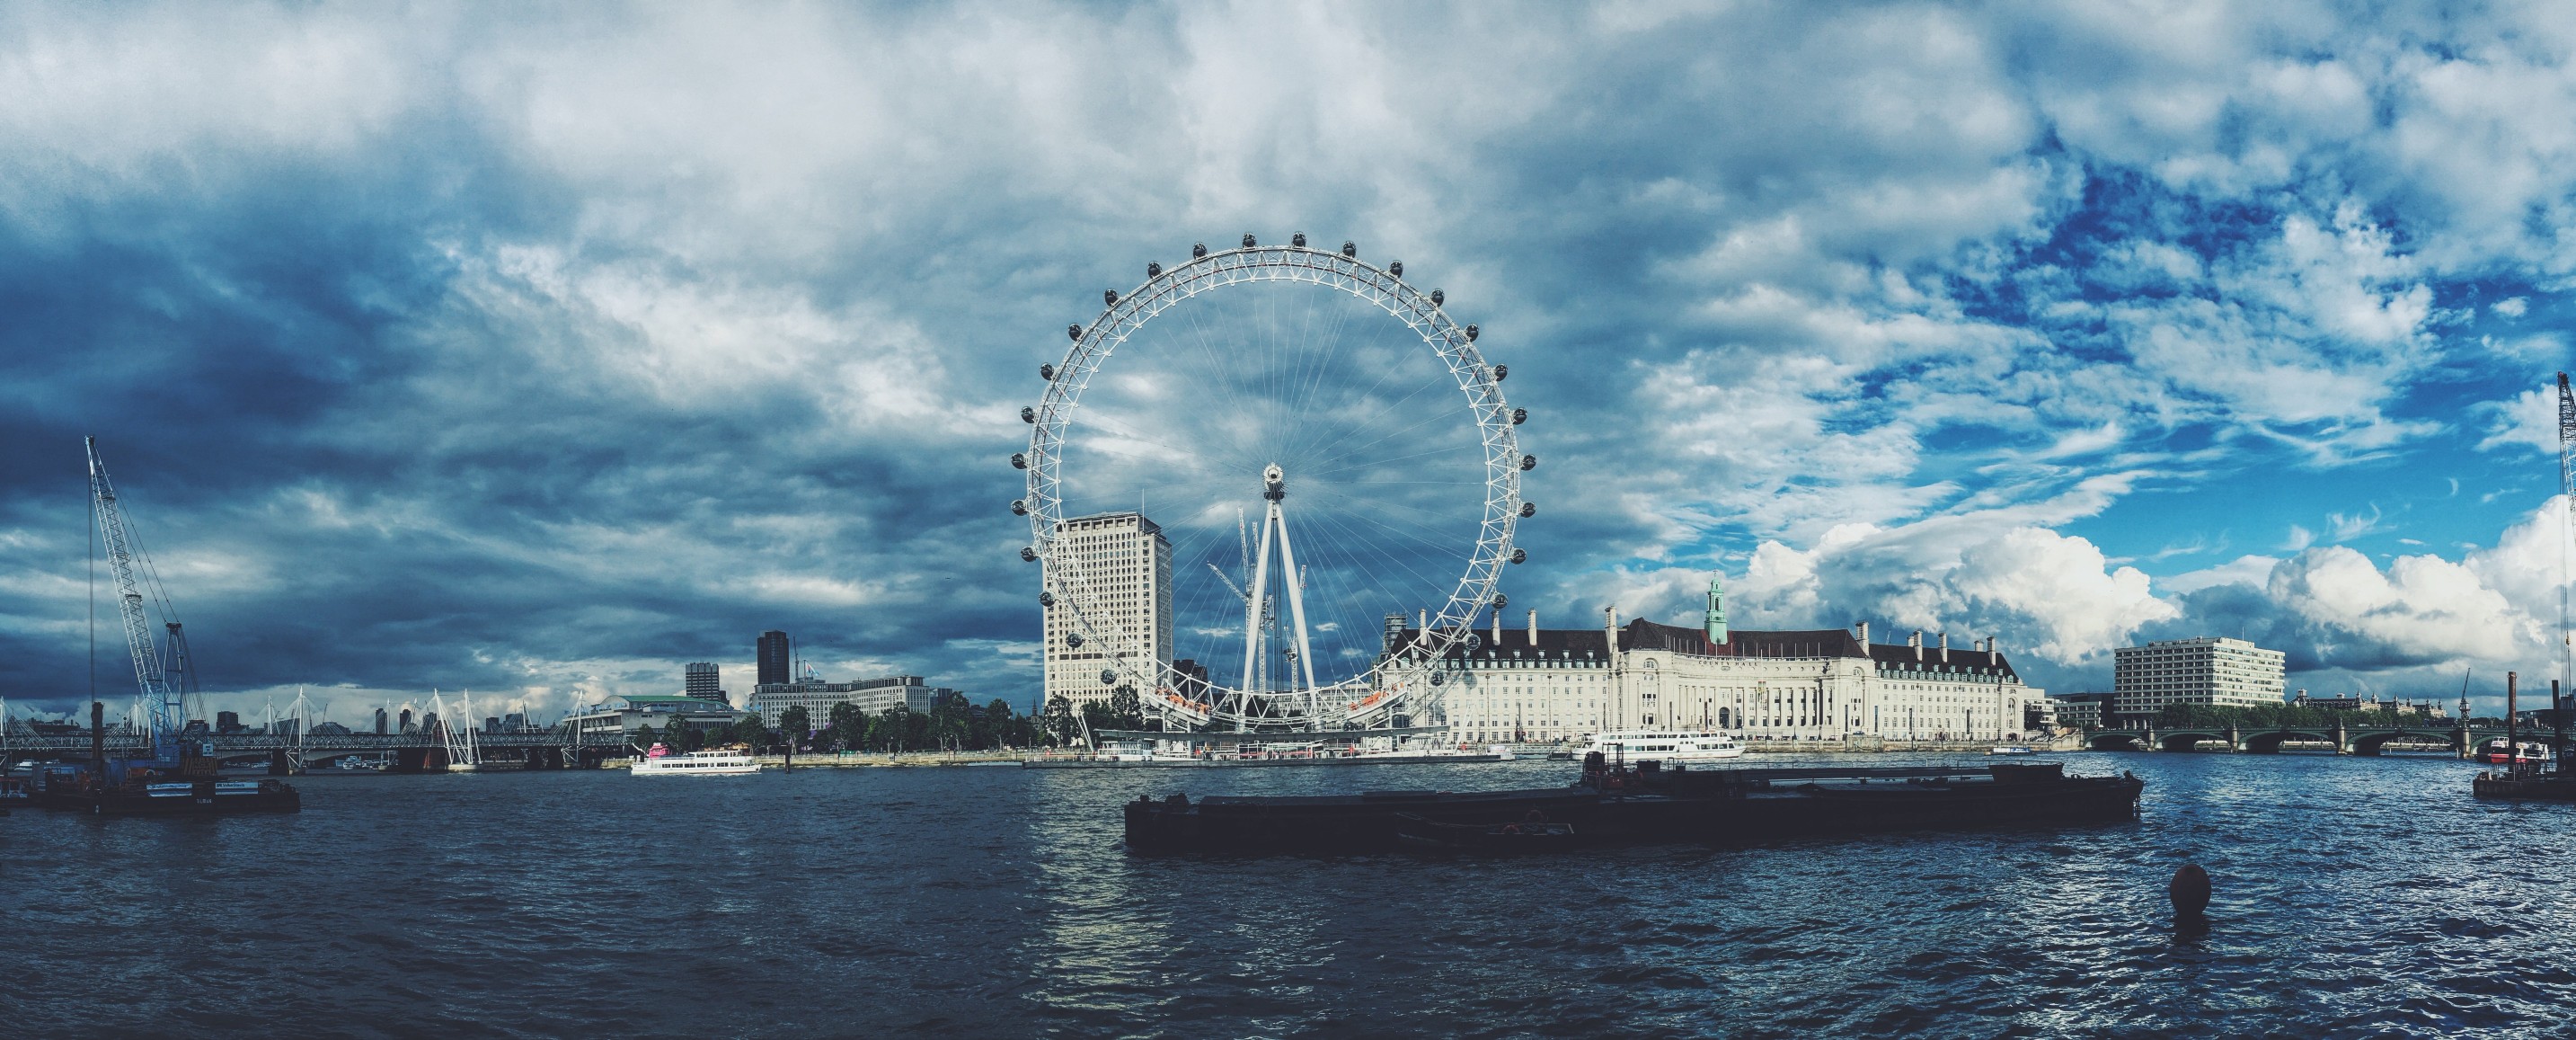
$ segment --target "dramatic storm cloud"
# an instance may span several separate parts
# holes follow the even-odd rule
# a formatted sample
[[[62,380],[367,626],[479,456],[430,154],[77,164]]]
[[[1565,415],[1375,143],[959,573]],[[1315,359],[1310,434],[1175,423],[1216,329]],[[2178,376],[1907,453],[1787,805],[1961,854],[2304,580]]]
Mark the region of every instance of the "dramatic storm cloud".
[[[2296,686],[2446,696],[2463,668],[2555,674],[2563,550],[2553,395],[2576,252],[2576,24],[2551,8],[2500,5],[2425,19],[2297,5],[1193,6],[1133,7],[7,7],[0,30],[0,697],[66,711],[91,684],[82,435],[97,435],[224,707],[304,684],[336,689],[344,720],[381,699],[465,686],[553,711],[577,694],[674,689],[681,661],[713,659],[745,690],[754,635],[786,628],[827,677],[904,672],[1025,704],[1037,689],[1035,587],[1007,460],[1065,326],[1195,243],[1302,231],[1404,262],[1510,366],[1541,507],[1505,589],[1555,626],[1595,623],[1603,606],[1688,624],[1708,573],[1729,578],[1742,626],[1850,624],[1995,638],[2052,689],[2107,688],[2109,649],[2140,638],[2239,633],[2290,652]],[[121,697],[119,637],[103,625],[99,685]]]

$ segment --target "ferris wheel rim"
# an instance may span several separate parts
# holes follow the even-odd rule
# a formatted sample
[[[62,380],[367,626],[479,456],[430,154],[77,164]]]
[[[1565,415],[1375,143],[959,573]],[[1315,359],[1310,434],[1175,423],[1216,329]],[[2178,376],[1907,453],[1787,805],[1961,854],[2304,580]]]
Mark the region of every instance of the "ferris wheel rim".
[[[1441,692],[1432,664],[1468,638],[1476,616],[1492,602],[1522,508],[1521,475],[1531,460],[1520,452],[1511,411],[1495,372],[1476,345],[1477,327],[1454,322],[1436,291],[1426,293],[1405,282],[1394,262],[1383,268],[1358,259],[1351,249],[1335,252],[1298,246],[1249,246],[1205,253],[1172,268],[1150,267],[1147,279],[1127,293],[1106,292],[1103,310],[1088,324],[1068,327],[1071,341],[1060,364],[1041,367],[1048,386],[1038,406],[1023,415],[1032,426],[1027,454],[1013,461],[1026,469],[1024,506],[1032,539],[1021,555],[1042,565],[1042,590],[1065,599],[1073,632],[1099,639],[1094,616],[1080,605],[1094,596],[1060,548],[1063,507],[1059,462],[1084,389],[1113,352],[1165,310],[1196,296],[1233,285],[1279,281],[1312,284],[1352,296],[1403,322],[1446,367],[1473,414],[1484,454],[1486,495],[1476,540],[1446,600],[1402,657],[1294,696],[1344,690],[1363,699],[1347,705],[1350,718],[1390,716],[1405,706],[1419,712],[1437,706]],[[1132,639],[1112,639],[1121,652],[1104,659],[1103,670],[1177,702],[1182,678],[1168,662],[1130,652]],[[1193,677],[1208,689],[1208,700],[1193,706],[1201,718],[1249,724],[1264,720],[1213,710],[1230,694],[1246,705],[1252,696],[1286,696],[1290,691],[1252,691]],[[1305,721],[1320,729],[1324,719],[1317,713]]]

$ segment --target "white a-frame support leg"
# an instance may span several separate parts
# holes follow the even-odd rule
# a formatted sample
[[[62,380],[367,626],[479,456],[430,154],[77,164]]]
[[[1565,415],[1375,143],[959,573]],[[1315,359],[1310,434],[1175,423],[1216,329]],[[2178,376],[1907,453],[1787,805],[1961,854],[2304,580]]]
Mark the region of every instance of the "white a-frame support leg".
[[[1270,523],[1277,526],[1283,572],[1283,584],[1286,589],[1298,655],[1298,662],[1306,690],[1311,691],[1316,688],[1307,622],[1302,607],[1302,573],[1297,566],[1285,523],[1283,504],[1274,501],[1269,508]]]
[[[1245,646],[1242,691],[1251,692],[1256,673],[1256,663],[1263,651],[1262,634],[1263,608],[1270,571],[1272,542],[1275,531],[1294,635],[1299,670],[1295,678],[1302,678],[1306,691],[1315,689],[1310,637],[1302,605],[1302,582],[1284,520],[1284,483],[1282,471],[1275,464],[1264,471],[1267,503],[1246,603]]]
[[[1254,570],[1246,598],[1245,646],[1242,683],[1238,688],[1247,699],[1251,694],[1256,674],[1256,664],[1262,652],[1263,605],[1267,592],[1266,586],[1271,550],[1271,513],[1277,508],[1274,502],[1267,511],[1258,541],[1258,551],[1254,559]]]

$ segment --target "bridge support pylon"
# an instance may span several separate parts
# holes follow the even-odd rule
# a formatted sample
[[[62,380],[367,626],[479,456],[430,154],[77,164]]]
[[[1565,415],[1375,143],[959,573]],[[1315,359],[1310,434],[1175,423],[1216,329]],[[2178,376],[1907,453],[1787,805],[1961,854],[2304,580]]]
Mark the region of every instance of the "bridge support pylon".
[[[2232,723],[2228,727],[2226,737],[2231,753],[2242,753],[2245,747],[2239,727]]]
[[[2337,755],[2350,755],[2355,753],[2349,738],[2346,726],[2341,722],[2337,722],[2334,726],[2332,732],[2332,738]]]

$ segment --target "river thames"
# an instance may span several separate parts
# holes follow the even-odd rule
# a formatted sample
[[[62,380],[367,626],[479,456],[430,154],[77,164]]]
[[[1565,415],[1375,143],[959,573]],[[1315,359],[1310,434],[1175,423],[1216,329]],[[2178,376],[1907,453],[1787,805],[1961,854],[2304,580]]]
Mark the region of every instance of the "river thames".
[[[2071,772],[2135,771],[2149,781],[2139,822],[2108,827],[1655,849],[1557,857],[1130,858],[1119,846],[1117,805],[1139,795],[1548,786],[1571,777],[1570,763],[1230,770],[810,769],[735,778],[639,778],[613,772],[309,778],[301,815],[200,821],[108,820],[21,810],[0,822],[0,1015],[15,1036],[185,1032],[194,1035],[814,1036],[882,1033],[969,1036],[1601,1035],[2318,1036],[2564,1033],[2576,1004],[2575,808],[2478,805],[2467,794],[2474,767],[2447,758],[2067,754]],[[2185,861],[2204,864],[2218,884],[2205,935],[2174,932],[2162,885]]]

